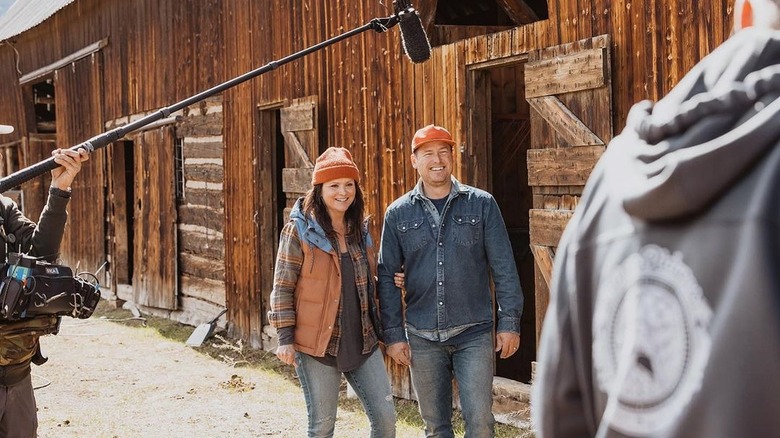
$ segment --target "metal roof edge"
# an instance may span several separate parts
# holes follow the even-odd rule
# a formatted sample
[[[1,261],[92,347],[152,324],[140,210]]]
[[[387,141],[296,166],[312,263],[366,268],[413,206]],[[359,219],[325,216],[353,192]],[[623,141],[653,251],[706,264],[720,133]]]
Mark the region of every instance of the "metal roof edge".
[[[42,23],[64,7],[74,2],[76,0],[18,0],[12,4],[6,12],[0,19],[0,42],[16,36]]]

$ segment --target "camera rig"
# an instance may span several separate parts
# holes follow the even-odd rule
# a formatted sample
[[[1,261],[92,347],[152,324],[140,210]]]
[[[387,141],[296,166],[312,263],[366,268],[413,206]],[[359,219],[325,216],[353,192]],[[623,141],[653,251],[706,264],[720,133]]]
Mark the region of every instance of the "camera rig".
[[[0,269],[0,321],[12,321],[46,315],[67,316],[82,319],[89,318],[93,313],[100,299],[99,283],[95,275],[87,272],[74,275],[70,267],[49,263],[34,257],[18,253],[9,253],[7,262]]]

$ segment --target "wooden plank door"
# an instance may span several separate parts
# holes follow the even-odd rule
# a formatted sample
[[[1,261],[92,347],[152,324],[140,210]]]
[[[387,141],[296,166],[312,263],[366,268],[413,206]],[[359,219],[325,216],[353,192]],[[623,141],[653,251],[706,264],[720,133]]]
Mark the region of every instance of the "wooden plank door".
[[[533,190],[533,209],[529,212],[530,244],[536,263],[536,333],[538,338],[549,299],[549,288],[555,251],[564,228],[570,218],[582,192],[584,184],[612,136],[612,115],[610,41],[608,34],[593,38],[531,52],[525,67],[526,98],[531,108],[531,148],[528,152],[528,181]]]
[[[319,154],[319,141],[317,103],[317,96],[311,96],[291,101],[290,105],[280,110],[280,124],[285,146],[284,157],[284,168],[282,172],[282,189],[285,193],[287,199],[284,214],[285,222],[289,217],[289,213],[296,200],[310,188],[312,173],[315,161]]]
[[[135,177],[134,244],[133,277],[133,299],[136,304],[172,310],[177,308],[177,238],[176,231],[177,219],[174,166],[174,129],[171,125],[139,133],[134,139]]]
[[[79,271],[95,271],[106,261],[105,236],[105,150],[101,149],[90,154],[90,160],[86,162],[72,184],[72,197],[68,207],[68,223],[61,247],[61,257],[64,263]],[[99,52],[54,71],[56,117],[56,130],[57,146],[65,148],[75,145],[103,131],[102,96],[102,68],[101,55]],[[99,274],[100,283],[105,285],[105,269]],[[47,151],[41,151],[43,156]]]

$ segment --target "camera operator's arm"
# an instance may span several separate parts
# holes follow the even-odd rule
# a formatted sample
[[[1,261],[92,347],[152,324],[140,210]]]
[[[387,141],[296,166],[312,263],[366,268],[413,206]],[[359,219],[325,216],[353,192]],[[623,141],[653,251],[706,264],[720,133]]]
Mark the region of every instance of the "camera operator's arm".
[[[47,203],[41,214],[37,225],[28,219],[17,209],[12,210],[5,223],[6,233],[14,235],[16,242],[13,246],[17,251],[26,252],[33,256],[40,256],[51,262],[55,261],[58,254],[67,218],[66,208],[70,197],[70,185],[81,169],[81,163],[89,159],[88,153],[83,150],[76,152],[69,149],[58,149],[51,152],[55,162],[61,166],[51,171],[52,180]]]

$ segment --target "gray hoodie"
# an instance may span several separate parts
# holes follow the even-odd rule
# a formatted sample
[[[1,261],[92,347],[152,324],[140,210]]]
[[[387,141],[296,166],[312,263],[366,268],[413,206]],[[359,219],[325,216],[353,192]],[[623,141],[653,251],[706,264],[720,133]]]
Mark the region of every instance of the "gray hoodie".
[[[542,332],[532,403],[534,423],[540,437],[628,436],[697,437],[780,437],[780,33],[753,29],[738,32],[697,65],[666,97],[657,103],[641,102],[630,110],[625,130],[612,141],[594,171],[556,253],[551,298]]]

